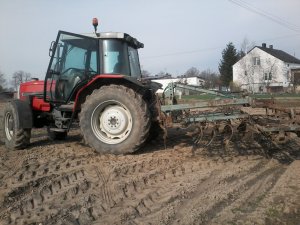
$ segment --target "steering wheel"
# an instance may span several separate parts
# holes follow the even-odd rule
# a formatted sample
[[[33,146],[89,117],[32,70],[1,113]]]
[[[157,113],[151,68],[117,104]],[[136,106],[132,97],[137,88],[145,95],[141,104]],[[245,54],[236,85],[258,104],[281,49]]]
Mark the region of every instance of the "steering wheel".
[[[75,81],[76,80],[77,80],[76,83],[77,83],[84,79],[84,70],[72,67],[67,69],[61,73],[59,79],[57,80],[55,94],[56,98],[60,100],[66,100],[66,99],[73,88]]]
[[[82,81],[87,80],[92,74],[94,75],[98,72],[91,70],[87,70],[70,67],[71,68],[69,68],[62,72],[57,83],[56,96],[60,99],[66,100],[75,86]]]
[[[76,76],[83,77],[84,75],[84,71],[85,70],[81,69],[71,67],[67,69],[61,73],[61,77],[64,79],[69,80],[71,76],[72,77],[76,77],[74,75],[72,76],[68,75],[71,74],[76,74]]]

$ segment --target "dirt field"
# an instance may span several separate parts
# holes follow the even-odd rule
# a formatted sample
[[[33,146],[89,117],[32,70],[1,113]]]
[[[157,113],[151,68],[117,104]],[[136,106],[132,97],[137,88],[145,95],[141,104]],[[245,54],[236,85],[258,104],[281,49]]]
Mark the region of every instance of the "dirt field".
[[[193,153],[190,138],[178,131],[171,129],[166,150],[161,139],[148,144],[136,154],[123,156],[99,155],[83,143],[78,130],[73,129],[66,141],[51,142],[43,129],[34,130],[30,148],[22,151],[7,151],[1,142],[0,149],[0,224],[27,224],[46,225],[64,224],[68,225],[113,224],[258,224],[300,224],[300,141],[296,139],[282,146],[283,152],[271,145],[257,134],[251,142],[244,142],[237,138],[225,148],[222,144],[217,142],[207,149],[198,149]]]

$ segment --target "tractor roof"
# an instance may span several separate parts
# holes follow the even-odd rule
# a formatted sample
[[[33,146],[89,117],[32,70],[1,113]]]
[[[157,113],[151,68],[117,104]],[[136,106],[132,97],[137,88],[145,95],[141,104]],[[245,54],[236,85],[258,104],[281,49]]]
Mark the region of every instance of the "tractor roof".
[[[144,44],[140,42],[136,39],[129,35],[130,34],[119,32],[102,32],[100,33],[96,33],[98,34],[92,33],[88,33],[82,34],[82,35],[95,38],[102,39],[123,39],[128,42],[132,44],[138,48],[143,48],[144,46]]]

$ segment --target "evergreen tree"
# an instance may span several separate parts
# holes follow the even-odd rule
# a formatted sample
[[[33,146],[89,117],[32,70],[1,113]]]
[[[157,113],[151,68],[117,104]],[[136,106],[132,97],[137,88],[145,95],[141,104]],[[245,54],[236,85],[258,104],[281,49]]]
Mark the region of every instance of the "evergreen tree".
[[[233,80],[233,73],[232,66],[237,62],[239,58],[239,54],[238,54],[236,49],[232,42],[230,42],[222,52],[222,58],[220,63],[219,64],[220,80],[221,80],[223,85],[227,87],[229,87],[230,82]]]

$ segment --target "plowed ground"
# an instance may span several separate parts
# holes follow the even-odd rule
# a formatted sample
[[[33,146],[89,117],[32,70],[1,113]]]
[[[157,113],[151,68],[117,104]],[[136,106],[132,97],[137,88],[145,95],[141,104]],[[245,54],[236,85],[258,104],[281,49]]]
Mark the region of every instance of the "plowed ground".
[[[299,139],[293,140],[279,148],[270,144],[259,135],[248,141],[243,141],[238,137],[226,147],[218,140],[209,148],[192,151],[191,138],[176,130],[170,130],[166,148],[161,138],[149,143],[137,153],[123,156],[99,155],[83,143],[81,135],[77,129],[71,131],[67,140],[54,142],[49,140],[44,129],[35,129],[32,135],[31,145],[27,150],[7,151],[1,142],[0,147],[0,224],[86,225],[95,224],[240,224],[300,224],[300,158]]]

